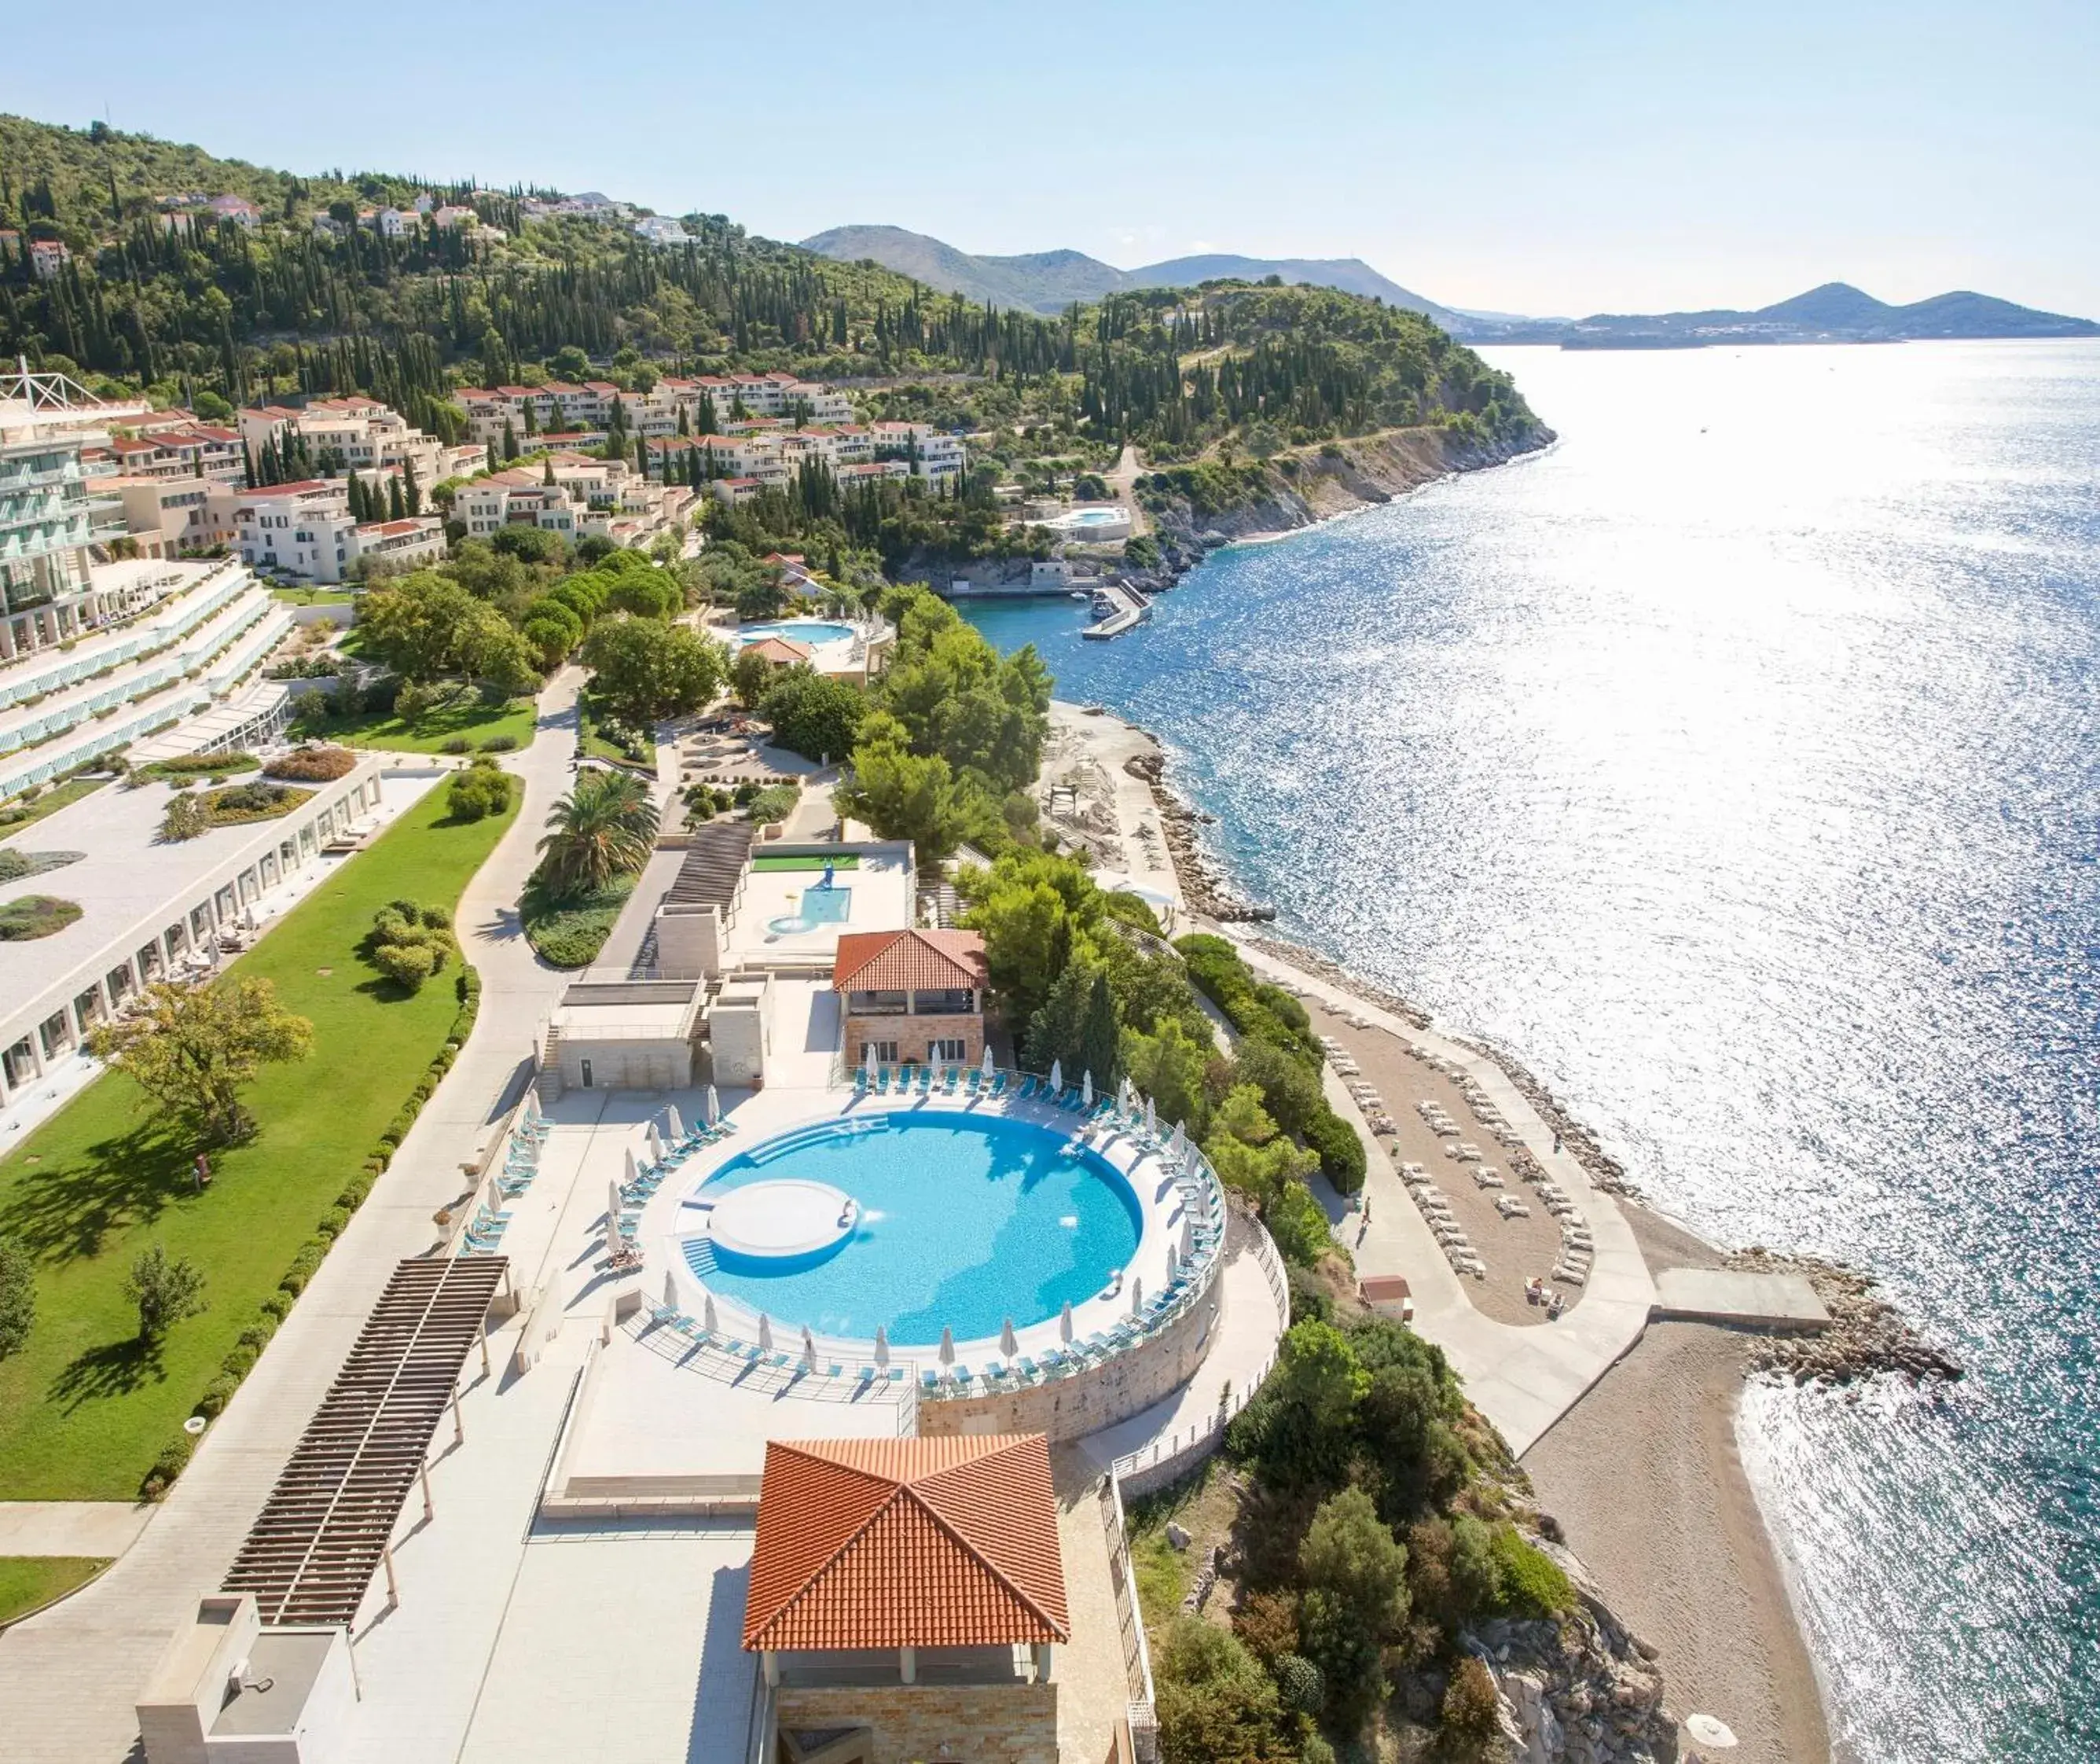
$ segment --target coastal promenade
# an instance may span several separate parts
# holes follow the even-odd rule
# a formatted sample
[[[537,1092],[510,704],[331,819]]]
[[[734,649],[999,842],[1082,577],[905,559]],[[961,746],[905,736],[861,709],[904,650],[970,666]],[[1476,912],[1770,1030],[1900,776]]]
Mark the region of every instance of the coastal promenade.
[[[430,1247],[433,1212],[458,1197],[462,1161],[479,1155],[505,1099],[530,1068],[536,1028],[567,976],[539,963],[523,937],[515,904],[532,866],[548,809],[568,787],[580,672],[565,669],[540,694],[536,740],[510,762],[524,787],[519,815],[460,900],[455,927],[483,987],[475,1030],[377,1185],[170,1493],[130,1550],[99,1580],[58,1605],[0,1634],[0,1709],[7,1711],[0,1751],[11,1764],[113,1764],[129,1753],[138,1730],[133,1700],[179,1625],[192,1616],[196,1598],[216,1588],[398,1261]]]
[[[1343,1208],[1322,1183],[1338,1240],[1351,1250],[1359,1276],[1400,1275],[1410,1282],[1417,1333],[1443,1348],[1474,1402],[1520,1457],[1642,1337],[1657,1299],[1657,1289],[1630,1226],[1613,1197],[1596,1188],[1573,1153],[1555,1150],[1554,1133],[1493,1061],[1458,1042],[1414,1026],[1320,976],[1286,963],[1237,936],[1233,940],[1249,966],[1265,977],[1352,1013],[1412,1047],[1460,1065],[1486,1092],[1553,1178],[1577,1202],[1590,1222],[1596,1248],[1583,1298],[1556,1323],[1520,1326],[1495,1321],[1476,1310],[1361,1112],[1330,1067],[1323,1071],[1329,1102],[1357,1129],[1368,1153],[1370,1222]]]

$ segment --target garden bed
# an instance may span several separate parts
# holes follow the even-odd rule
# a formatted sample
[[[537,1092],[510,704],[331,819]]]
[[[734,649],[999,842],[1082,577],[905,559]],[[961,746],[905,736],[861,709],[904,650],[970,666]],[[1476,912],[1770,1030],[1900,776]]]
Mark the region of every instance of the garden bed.
[[[83,910],[77,903],[51,895],[31,893],[0,904],[0,942],[28,942],[52,935],[80,919]]]
[[[550,900],[539,891],[536,882],[529,886],[521,903],[521,922],[529,944],[540,958],[555,967],[573,969],[586,967],[600,954],[638,878],[626,875],[600,891],[565,900]]]

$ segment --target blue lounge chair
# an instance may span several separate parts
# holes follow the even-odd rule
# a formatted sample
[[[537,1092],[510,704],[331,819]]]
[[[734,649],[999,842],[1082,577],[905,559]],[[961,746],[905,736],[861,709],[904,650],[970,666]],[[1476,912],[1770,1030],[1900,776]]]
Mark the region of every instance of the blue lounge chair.
[[[991,1085],[990,1094],[995,1099],[1002,1098],[1009,1086],[1010,1076],[1007,1072],[1001,1070],[996,1072]]]
[[[951,1095],[956,1093],[959,1077],[959,1068],[951,1065],[946,1068],[942,1090],[942,1094]]]
[[[929,1391],[938,1388],[939,1378],[936,1373],[929,1368],[921,1371],[920,1377],[922,1387]]]
[[[929,1065],[920,1067],[916,1088],[918,1094],[922,1097],[928,1095],[931,1091],[934,1076],[933,1068]]]
[[[980,1092],[982,1083],[982,1075],[979,1069],[974,1067],[968,1068],[964,1079],[966,1093],[973,1097]]]

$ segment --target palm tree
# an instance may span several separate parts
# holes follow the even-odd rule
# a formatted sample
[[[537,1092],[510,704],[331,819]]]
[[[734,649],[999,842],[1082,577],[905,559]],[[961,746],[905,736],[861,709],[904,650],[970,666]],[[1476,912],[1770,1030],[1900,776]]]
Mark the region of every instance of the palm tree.
[[[642,779],[620,771],[589,771],[580,774],[571,793],[555,804],[549,818],[549,832],[538,842],[541,857],[538,879],[554,898],[569,898],[604,888],[620,875],[638,873],[647,863],[659,829],[659,811]]]

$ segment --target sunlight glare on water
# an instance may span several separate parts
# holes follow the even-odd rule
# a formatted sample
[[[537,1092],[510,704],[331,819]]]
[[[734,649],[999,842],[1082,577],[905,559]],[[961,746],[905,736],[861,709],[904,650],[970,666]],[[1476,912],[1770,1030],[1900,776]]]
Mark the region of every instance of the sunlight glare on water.
[[[2100,1230],[2100,343],[2053,343],[1621,353],[1489,351],[1564,438],[1551,453],[1273,543],[1220,552],[1159,603],[1153,625],[1112,644],[1077,641],[1083,608],[1060,601],[972,614],[1003,645],[1037,641],[1067,699],[1097,700],[1160,733],[1246,891],[1278,905],[1279,928],[1518,1054],[1596,1128],[1657,1205],[1719,1241],[1816,1251],[1864,1267],[1973,1376],[1939,1395],[1879,1385],[1863,1400],[1763,1387],[1745,1404],[1746,1451],[1791,1563],[1833,1696],[1833,1735],[1856,1757],[1880,1761],[2089,1760],[2100,1692],[2100,1388],[2094,1350]]]

